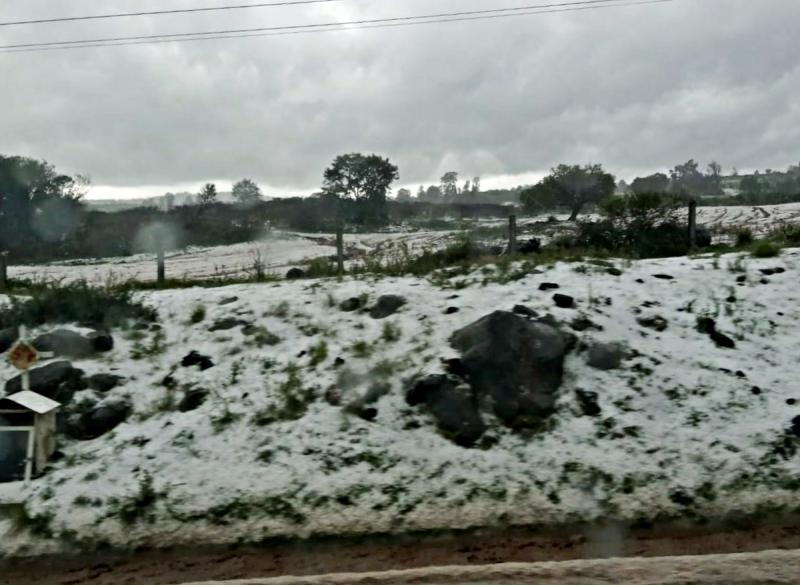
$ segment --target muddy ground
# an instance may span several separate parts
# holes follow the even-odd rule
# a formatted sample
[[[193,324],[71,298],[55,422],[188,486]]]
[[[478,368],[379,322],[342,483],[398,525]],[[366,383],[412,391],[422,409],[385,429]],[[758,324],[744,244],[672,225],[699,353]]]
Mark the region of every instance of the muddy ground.
[[[477,566],[504,563],[530,563],[611,557],[658,557],[744,553],[778,550],[800,550],[800,522],[791,525],[775,525],[764,527],[670,529],[668,533],[662,530],[626,530],[613,526],[568,531],[558,534],[519,529],[493,530],[445,535],[318,540],[225,550],[206,549],[138,552],[124,555],[109,553],[70,558],[35,559],[0,563],[0,585],[162,585],[221,580],[368,572],[449,566]],[[605,581],[575,581],[575,583],[601,583]]]

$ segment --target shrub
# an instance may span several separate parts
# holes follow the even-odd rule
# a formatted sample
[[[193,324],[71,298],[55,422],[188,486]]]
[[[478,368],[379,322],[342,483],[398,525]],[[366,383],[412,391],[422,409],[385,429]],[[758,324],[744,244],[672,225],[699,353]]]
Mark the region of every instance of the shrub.
[[[751,229],[747,227],[741,227],[736,230],[735,235],[735,245],[738,247],[743,247],[751,245],[754,241],[754,237]]]
[[[191,314],[190,318],[190,322],[194,324],[200,323],[205,319],[206,315],[206,309],[201,304],[195,308]]]
[[[23,325],[34,327],[49,323],[74,323],[93,328],[109,328],[120,325],[129,320],[156,321],[156,311],[133,300],[132,293],[129,289],[93,287],[82,281],[64,285],[56,283],[50,283],[32,288],[28,297],[11,296],[11,303],[0,310],[0,328],[16,327]]]
[[[770,258],[778,256],[781,250],[780,246],[769,240],[759,240],[754,244],[751,252],[754,257],[759,258]]]

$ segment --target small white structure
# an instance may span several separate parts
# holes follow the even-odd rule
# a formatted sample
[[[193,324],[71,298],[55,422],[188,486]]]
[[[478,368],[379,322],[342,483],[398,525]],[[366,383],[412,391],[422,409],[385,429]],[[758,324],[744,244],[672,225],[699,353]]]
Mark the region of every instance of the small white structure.
[[[62,404],[29,390],[24,391],[0,399],[0,482],[29,481],[35,474],[40,473],[55,450],[56,412]]]

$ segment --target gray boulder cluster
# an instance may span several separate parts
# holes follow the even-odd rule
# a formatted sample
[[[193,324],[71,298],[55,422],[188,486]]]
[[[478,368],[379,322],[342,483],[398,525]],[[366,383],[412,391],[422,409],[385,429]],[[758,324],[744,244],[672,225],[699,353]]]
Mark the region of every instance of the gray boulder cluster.
[[[405,397],[409,405],[425,405],[434,417],[441,431],[457,443],[466,446],[474,445],[487,429],[480,412],[482,404],[490,404],[494,413],[505,425],[515,428],[536,425],[538,421],[552,413],[564,371],[564,360],[573,343],[571,336],[562,332],[552,319],[532,319],[513,312],[497,311],[452,334],[450,344],[461,353],[461,359],[448,361],[449,374],[428,376],[415,381]]]
[[[573,334],[563,331],[558,321],[549,316],[539,318],[534,311],[526,311],[519,305],[512,312],[496,311],[454,333],[450,339],[451,346],[460,352],[461,358],[446,361],[447,372],[415,379],[406,393],[406,402],[412,406],[424,406],[435,419],[441,432],[461,446],[473,446],[481,439],[487,428],[481,411],[488,409],[505,425],[514,429],[539,428],[544,420],[553,413],[559,390],[563,381],[565,358],[577,345]],[[594,343],[587,347],[586,361],[590,366],[602,370],[618,369],[628,354],[627,347],[618,343]],[[588,415],[597,415],[596,393],[584,393],[581,407]]]
[[[59,360],[31,370],[29,376],[31,390],[61,403],[63,407],[59,413],[58,430],[76,439],[86,440],[96,438],[108,432],[126,420],[131,411],[131,404],[123,399],[102,397],[123,382],[124,378],[112,374],[102,373],[86,376],[85,372],[66,360]],[[39,351],[52,353],[56,358],[87,359],[109,351],[114,348],[114,339],[109,333],[97,331],[84,335],[67,329],[59,329],[39,336],[32,341],[32,345]],[[76,409],[73,400],[76,393],[91,388],[100,399],[89,408]],[[5,394],[10,395],[22,391],[22,376],[16,376],[5,383]],[[0,341],[7,339],[0,333]],[[11,343],[17,339],[15,333]]]

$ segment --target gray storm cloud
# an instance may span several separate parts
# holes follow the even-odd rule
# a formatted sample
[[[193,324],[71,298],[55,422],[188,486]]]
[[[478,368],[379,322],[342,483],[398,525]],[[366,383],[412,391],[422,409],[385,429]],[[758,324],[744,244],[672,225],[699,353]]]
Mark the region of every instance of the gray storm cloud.
[[[127,186],[200,182],[207,178],[235,180],[244,176],[292,190],[319,186],[322,171],[336,154],[354,151],[379,152],[399,164],[403,183],[430,181],[451,168],[466,176],[541,171],[559,162],[601,162],[620,175],[664,168],[689,159],[718,160],[728,167],[780,167],[798,161],[800,65],[795,27],[800,18],[800,3],[793,0],[676,0],[670,4],[502,19],[494,21],[263,38],[0,55],[0,152],[44,157],[65,171],[90,173],[95,184]],[[0,29],[0,43],[8,43],[273,25],[487,8],[481,0],[342,1],[325,5],[190,16],[161,17]],[[98,3],[80,2],[56,5],[45,0],[12,0],[3,4],[3,19],[98,12]],[[164,8],[164,2],[116,1],[114,10]],[[194,5],[184,0],[169,2],[169,7]]]

